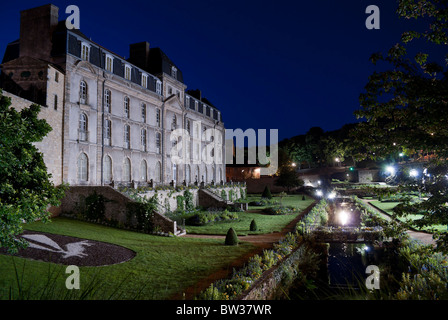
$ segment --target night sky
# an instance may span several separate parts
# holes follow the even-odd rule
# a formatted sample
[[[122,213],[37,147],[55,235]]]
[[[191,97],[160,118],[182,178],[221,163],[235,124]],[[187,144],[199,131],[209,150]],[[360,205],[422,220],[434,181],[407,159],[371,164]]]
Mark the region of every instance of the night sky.
[[[200,89],[205,97],[223,112],[223,119],[227,129],[279,129],[279,140],[306,133],[312,126],[318,126],[327,131],[338,129],[345,124],[355,122],[354,111],[360,107],[358,98],[374,69],[368,58],[375,52],[385,52],[399,40],[401,33],[409,28],[410,22],[398,18],[395,12],[396,2],[391,0],[315,1],[261,1],[231,0],[223,1],[133,0],[116,2],[112,1],[52,1],[58,7],[60,20],[66,19],[65,8],[72,4],[79,6],[81,18],[81,31],[94,41],[122,56],[129,57],[129,44],[148,40],[151,47],[160,47],[181,70],[188,89]],[[0,54],[2,58],[7,43],[19,38],[20,11],[46,4],[49,0],[3,1],[0,23]],[[365,21],[368,16],[365,12],[367,5],[377,5],[380,9],[380,30],[368,30],[365,26]]]

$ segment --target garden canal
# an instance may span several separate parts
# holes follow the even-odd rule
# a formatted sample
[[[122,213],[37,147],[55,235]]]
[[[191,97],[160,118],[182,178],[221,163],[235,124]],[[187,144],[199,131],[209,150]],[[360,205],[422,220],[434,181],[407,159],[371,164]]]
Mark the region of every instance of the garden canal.
[[[371,273],[366,273],[367,266],[378,266],[381,272],[389,272],[394,258],[394,245],[382,238],[382,228],[366,222],[365,215],[351,198],[337,198],[325,204],[326,215],[321,212],[317,214],[320,219],[309,219],[305,234],[308,240],[307,245],[312,253],[309,261],[304,263],[295,282],[289,292],[289,299],[355,299],[364,298],[367,291],[366,280]]]

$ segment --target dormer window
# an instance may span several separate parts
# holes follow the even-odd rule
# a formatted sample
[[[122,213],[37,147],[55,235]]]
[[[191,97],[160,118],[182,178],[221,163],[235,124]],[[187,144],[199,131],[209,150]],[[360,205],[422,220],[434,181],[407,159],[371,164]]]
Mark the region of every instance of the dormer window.
[[[81,47],[81,59],[87,61],[89,61],[90,45],[88,43],[82,42]]]
[[[131,66],[127,64],[125,66],[125,79],[130,80],[131,80]]]
[[[158,80],[156,82],[156,92],[157,94],[161,94],[162,92],[162,82]]]
[[[106,53],[105,63],[105,67],[106,71],[112,72],[113,70],[113,57],[111,55],[107,54]]]
[[[144,73],[143,73],[141,77],[141,86],[145,88],[147,88],[148,79],[148,75]]]
[[[171,71],[171,75],[172,77],[177,79],[177,68],[173,66],[172,65]]]

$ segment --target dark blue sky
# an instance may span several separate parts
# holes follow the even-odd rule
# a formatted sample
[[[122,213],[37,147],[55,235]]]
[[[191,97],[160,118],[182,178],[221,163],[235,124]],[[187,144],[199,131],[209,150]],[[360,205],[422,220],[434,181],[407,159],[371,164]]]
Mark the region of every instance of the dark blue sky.
[[[237,129],[279,129],[279,140],[306,133],[312,126],[320,126],[326,131],[337,129],[347,123],[355,122],[354,111],[359,108],[358,98],[374,69],[368,58],[372,53],[386,50],[399,40],[400,34],[409,27],[409,22],[399,19],[395,13],[396,2],[392,0],[312,1],[261,1],[231,0],[225,1],[207,0],[199,1],[157,0],[102,1],[56,0],[51,3],[59,7],[59,20],[66,19],[65,8],[73,3],[79,7],[81,16],[81,31],[98,43],[122,56],[129,57],[129,44],[147,40],[152,47],[160,47],[183,72],[185,82],[190,90],[200,88],[205,96],[222,111],[226,128]],[[0,54],[2,57],[7,43],[19,38],[19,19],[21,10],[47,4],[48,0],[22,0],[3,2],[0,23]],[[366,6],[374,4],[381,9],[381,30],[369,30],[365,28]]]

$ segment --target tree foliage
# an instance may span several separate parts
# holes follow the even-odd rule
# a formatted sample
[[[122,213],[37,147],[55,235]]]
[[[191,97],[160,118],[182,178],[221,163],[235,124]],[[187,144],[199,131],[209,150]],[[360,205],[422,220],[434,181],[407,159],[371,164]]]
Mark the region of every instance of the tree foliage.
[[[14,252],[26,245],[25,240],[15,237],[22,232],[22,224],[40,219],[45,222],[49,220],[50,214],[47,210],[51,206],[57,206],[65,191],[65,186],[55,187],[50,180],[51,176],[48,172],[43,160],[43,156],[33,144],[42,140],[52,129],[44,119],[37,119],[41,106],[34,104],[17,112],[11,105],[11,99],[3,95],[0,89],[0,246],[5,247]]]
[[[364,151],[364,157],[376,158],[396,154],[402,150],[422,152],[431,151],[434,161],[426,167],[427,172],[414,182],[401,183],[399,189],[422,192],[428,195],[427,199],[418,204],[408,201],[397,207],[396,214],[402,216],[418,212],[424,217],[412,223],[418,226],[429,226],[437,224],[447,224],[448,185],[446,175],[448,171],[447,159],[448,155],[448,77],[446,46],[448,42],[448,0],[398,0],[397,14],[402,18],[419,20],[418,30],[411,30],[403,33],[400,40],[385,54],[376,53],[371,56],[371,60],[379,69],[370,76],[364,92],[360,96],[361,109],[355,112],[357,117],[366,120],[353,130],[353,136],[359,149]],[[438,242],[440,250],[448,251],[447,234],[441,235]]]

